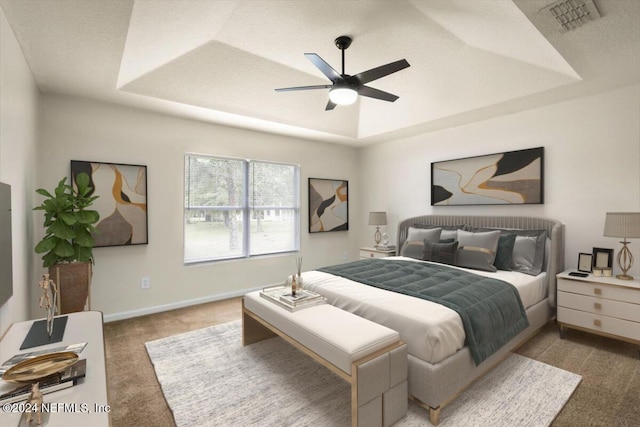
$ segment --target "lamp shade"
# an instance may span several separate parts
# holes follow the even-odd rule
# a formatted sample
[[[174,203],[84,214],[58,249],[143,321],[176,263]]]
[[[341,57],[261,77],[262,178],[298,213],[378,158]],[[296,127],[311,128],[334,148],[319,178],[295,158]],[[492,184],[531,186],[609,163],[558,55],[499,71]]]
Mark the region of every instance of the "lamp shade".
[[[640,212],[614,212],[612,213],[607,213],[606,216],[604,231],[604,236],[608,237],[629,238],[640,238]]]
[[[387,217],[386,212],[370,212],[369,217],[369,225],[373,225],[377,226],[382,225],[387,225]]]

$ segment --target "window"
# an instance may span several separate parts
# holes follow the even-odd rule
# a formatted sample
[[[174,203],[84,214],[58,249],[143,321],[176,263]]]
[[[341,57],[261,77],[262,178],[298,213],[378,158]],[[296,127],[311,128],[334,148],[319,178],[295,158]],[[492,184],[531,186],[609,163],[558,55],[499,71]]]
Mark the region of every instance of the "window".
[[[299,250],[299,167],[295,165],[189,154],[185,158],[184,263],[246,257]]]

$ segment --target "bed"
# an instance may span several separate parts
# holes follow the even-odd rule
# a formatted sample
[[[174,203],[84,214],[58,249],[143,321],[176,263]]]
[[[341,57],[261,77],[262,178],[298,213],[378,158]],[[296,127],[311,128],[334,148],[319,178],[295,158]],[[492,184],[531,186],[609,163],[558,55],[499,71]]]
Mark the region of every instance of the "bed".
[[[530,235],[537,235],[538,257],[543,244],[543,258],[538,261],[539,269],[535,271],[481,271],[453,266],[449,269],[478,274],[478,283],[495,278],[512,283],[520,296],[522,309],[526,314],[527,323],[493,353],[478,360],[476,348],[470,349],[465,336],[466,324],[460,319],[466,317],[448,307],[404,293],[391,292],[387,289],[361,283],[349,275],[342,276],[320,269],[303,273],[304,287],[323,294],[331,304],[398,331],[408,345],[409,379],[409,395],[429,410],[432,424],[439,424],[440,409],[453,400],[470,384],[504,359],[512,350],[526,341],[555,316],[556,296],[556,274],[564,270],[564,250],[563,225],[556,220],[544,218],[501,216],[458,216],[426,215],[405,219],[398,224],[397,247],[405,256],[393,257],[378,261],[412,266],[417,263],[434,265],[434,263],[406,256],[417,229],[447,231],[447,238],[456,234],[465,238],[471,233],[472,237],[499,232],[501,239],[512,234],[520,246],[531,240]],[[459,254],[466,249],[478,249],[469,245],[460,247]],[[439,240],[448,244],[449,240]],[[443,264],[435,263],[438,268]],[[471,255],[483,255],[475,252]]]

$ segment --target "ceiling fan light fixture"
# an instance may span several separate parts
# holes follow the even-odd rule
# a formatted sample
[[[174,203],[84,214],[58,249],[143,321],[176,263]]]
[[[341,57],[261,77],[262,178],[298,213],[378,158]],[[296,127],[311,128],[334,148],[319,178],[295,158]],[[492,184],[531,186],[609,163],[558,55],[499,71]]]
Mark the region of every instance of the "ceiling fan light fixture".
[[[332,102],[337,105],[350,105],[354,103],[357,99],[358,95],[357,91],[352,88],[348,87],[333,87],[329,93],[329,97]]]

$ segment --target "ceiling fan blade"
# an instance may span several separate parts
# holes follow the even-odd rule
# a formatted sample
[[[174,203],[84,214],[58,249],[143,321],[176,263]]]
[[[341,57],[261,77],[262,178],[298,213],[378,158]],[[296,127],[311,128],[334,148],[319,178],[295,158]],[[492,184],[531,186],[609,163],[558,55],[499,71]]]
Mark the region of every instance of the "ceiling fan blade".
[[[327,105],[325,109],[325,111],[333,110],[336,106],[337,105],[330,100],[329,100]]]
[[[337,81],[342,81],[344,80],[342,76],[318,55],[314,53],[305,53],[304,55],[325,75],[328,79],[335,83]]]
[[[354,84],[361,84],[363,85],[370,82],[401,70],[410,66],[410,64],[404,59],[384,65],[362,72],[353,76],[348,79],[348,82]]]
[[[399,98],[399,97],[390,93],[366,86],[362,86],[357,89],[359,95],[386,101],[393,102]]]
[[[278,92],[293,91],[306,90],[323,89],[327,89],[332,87],[332,85],[313,85],[311,86],[290,87],[284,88],[278,88],[274,90]]]

